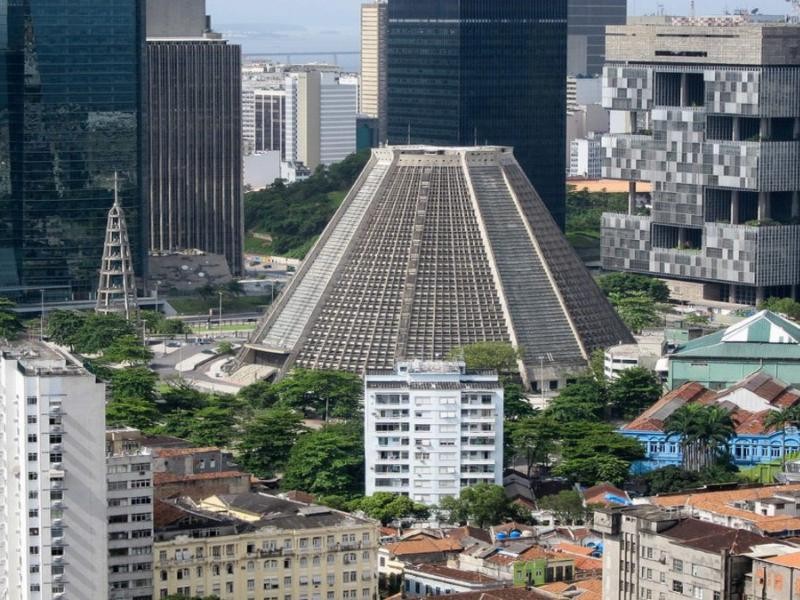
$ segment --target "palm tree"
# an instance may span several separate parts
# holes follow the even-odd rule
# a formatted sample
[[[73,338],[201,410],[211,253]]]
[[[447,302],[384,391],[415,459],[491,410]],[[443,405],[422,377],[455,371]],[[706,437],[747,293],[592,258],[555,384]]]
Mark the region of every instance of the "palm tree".
[[[686,470],[699,471],[712,465],[714,461],[724,454],[727,449],[730,439],[735,433],[733,422],[728,412],[719,405],[713,405],[707,406],[693,403],[684,405],[667,418],[664,430],[668,439],[677,435],[680,439],[683,466]]]
[[[771,411],[767,414],[764,420],[764,426],[765,430],[781,431],[782,438],[781,455],[781,459],[782,469],[785,469],[786,459],[786,429],[791,426],[796,427],[800,424],[800,405],[793,406]]]

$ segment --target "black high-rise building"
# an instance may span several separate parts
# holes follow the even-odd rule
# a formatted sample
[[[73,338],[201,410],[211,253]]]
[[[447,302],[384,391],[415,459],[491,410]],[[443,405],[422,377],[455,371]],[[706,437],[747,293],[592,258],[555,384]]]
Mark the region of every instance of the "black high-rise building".
[[[0,3],[0,51],[3,55],[0,65],[0,294],[24,301],[40,300],[40,289],[46,289],[48,299],[91,298],[96,290],[108,211],[113,203],[114,173],[118,172],[120,201],[126,213],[137,275],[144,274],[146,252],[142,148],[142,93],[140,73],[144,47],[144,11],[138,0],[81,0],[78,7],[73,0],[20,0]]]
[[[391,143],[415,143],[441,145],[497,144],[514,147],[515,156],[559,225],[563,228],[565,215],[565,153],[567,18],[567,0],[393,0],[389,2],[388,45],[388,136]]]
[[[148,0],[148,34],[147,38],[150,183],[150,229],[151,251],[158,253],[196,249],[225,256],[232,272],[237,275],[242,273],[243,249],[243,216],[241,94],[241,47],[227,42],[211,30],[205,14],[205,0],[193,0],[178,3],[171,0]]]
[[[605,60],[605,26],[625,24],[627,17],[627,0],[568,0],[568,70],[570,75],[580,75],[597,76],[601,74]]]

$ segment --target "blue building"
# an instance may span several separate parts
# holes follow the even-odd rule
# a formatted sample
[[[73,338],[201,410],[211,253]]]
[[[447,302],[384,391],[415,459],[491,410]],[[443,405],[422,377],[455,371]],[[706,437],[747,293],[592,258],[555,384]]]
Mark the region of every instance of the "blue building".
[[[105,237],[108,210],[113,204],[115,172],[119,182],[119,198],[125,211],[136,273],[143,276],[146,265],[145,209],[142,192],[146,185],[142,155],[144,151],[141,72],[145,39],[143,2],[132,0],[21,0],[0,3],[0,50],[3,66],[0,70],[0,284],[4,295],[23,302],[40,301],[40,289],[44,289],[49,300],[94,298]]]
[[[672,465],[680,465],[682,460],[680,441],[676,436],[668,437],[664,432],[664,425],[670,415],[688,403],[718,404],[729,410],[737,433],[731,440],[729,450],[735,464],[741,467],[747,467],[779,459],[784,449],[787,454],[800,450],[800,432],[794,428],[787,428],[785,435],[782,431],[766,430],[763,423],[765,417],[770,411],[783,409],[800,403],[800,389],[785,384],[767,374],[759,372],[726,389],[718,391],[712,390],[696,382],[687,383],[668,393],[631,423],[621,429],[623,435],[634,438],[645,446],[646,458],[634,464],[633,472],[640,473]]]

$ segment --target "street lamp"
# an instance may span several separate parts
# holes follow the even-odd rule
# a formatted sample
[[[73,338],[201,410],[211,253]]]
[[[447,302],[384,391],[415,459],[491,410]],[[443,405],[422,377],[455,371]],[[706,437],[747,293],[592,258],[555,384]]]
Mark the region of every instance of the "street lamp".
[[[224,292],[220,291],[218,292],[219,296],[219,327],[220,333],[222,330],[222,303],[223,293]]]

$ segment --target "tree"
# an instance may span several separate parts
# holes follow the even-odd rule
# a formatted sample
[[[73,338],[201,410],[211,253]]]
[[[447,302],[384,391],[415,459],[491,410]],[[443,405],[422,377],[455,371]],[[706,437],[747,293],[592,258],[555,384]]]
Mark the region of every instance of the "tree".
[[[526,477],[530,479],[536,466],[541,465],[547,466],[550,461],[550,456],[557,448],[558,428],[555,422],[546,413],[506,423],[506,436],[509,443],[508,454],[515,459],[522,459],[526,466]]]
[[[233,411],[229,408],[218,406],[207,406],[194,413],[191,418],[189,428],[189,440],[199,446],[210,446],[227,447],[233,440],[235,433],[235,419]]]
[[[261,477],[269,477],[280,471],[286,464],[291,450],[295,445],[299,436],[305,431],[301,417],[296,411],[286,407],[274,407],[258,413],[244,425],[244,430],[238,448],[238,461],[244,469]]]
[[[615,294],[625,297],[631,294],[641,293],[645,295],[654,303],[664,303],[669,301],[670,295],[668,286],[662,280],[649,276],[630,273],[620,272],[606,275],[600,278],[598,282],[602,291],[609,297]]]
[[[159,376],[145,367],[131,367],[133,368],[115,369],[111,370],[110,380],[111,392],[110,396],[112,400],[117,401],[131,399],[140,399],[145,400],[155,405],[156,395],[155,386]]]
[[[758,306],[759,310],[769,310],[773,312],[782,314],[794,321],[800,321],[800,303],[791,298],[781,298],[773,297],[761,302]]]
[[[764,419],[764,427],[766,430],[781,431],[782,439],[781,464],[785,468],[786,460],[786,429],[789,427],[797,427],[800,423],[800,405],[797,405],[776,410],[772,410],[768,412]]]
[[[136,335],[132,325],[121,316],[116,314],[109,314],[89,313],[83,318],[83,322],[70,342],[75,350],[83,354],[94,354],[102,352],[110,347],[119,337]]]
[[[355,496],[363,493],[364,477],[363,432],[359,423],[330,424],[319,430],[302,435],[291,450],[284,474],[283,485],[286,489],[298,489],[316,495],[330,495]]]
[[[710,467],[697,472],[688,471],[678,466],[672,465],[651,471],[638,478],[637,484],[643,487],[644,495],[652,495],[673,493],[717,483],[729,483],[738,481],[735,466],[722,464]]]
[[[639,415],[642,411],[657,401],[661,395],[662,387],[654,373],[647,369],[640,367],[634,367],[621,372],[616,379],[610,382],[608,386],[608,400],[615,414],[626,419],[632,419]]]
[[[227,355],[233,353],[233,345],[229,341],[224,341],[219,343],[216,350],[219,355]]]
[[[635,332],[641,332],[644,328],[658,324],[658,317],[655,306],[651,297],[643,292],[630,292],[624,295],[620,293],[613,293],[608,297],[620,317],[628,328]]]
[[[511,421],[531,417],[535,415],[537,411],[525,398],[522,386],[515,383],[507,383],[504,387],[504,399],[503,403],[505,420]]]
[[[510,377],[518,376],[519,372],[518,362],[522,357],[522,352],[507,342],[485,341],[454,348],[449,353],[448,358],[452,360],[464,360],[467,368],[471,370],[486,369],[496,371],[504,381]]]
[[[590,458],[574,458],[565,460],[556,466],[553,470],[554,475],[565,477],[573,481],[588,485],[593,485],[603,482],[609,482],[615,485],[621,485],[628,476],[631,462],[614,456],[604,456],[599,454]]]
[[[243,405],[254,409],[264,409],[272,407],[279,399],[278,393],[273,385],[267,380],[261,380],[239,389],[238,396]]]
[[[147,363],[152,359],[153,355],[149,348],[143,345],[141,339],[133,335],[124,335],[114,340],[108,348],[103,353],[103,361],[107,363],[116,364],[142,365]]]
[[[17,305],[6,297],[0,297],[0,337],[9,340],[16,339],[23,330],[23,326],[17,315],[12,309]]]
[[[221,291],[226,295],[233,297],[237,297],[244,294],[244,289],[242,285],[238,280],[233,279],[228,282],[219,288],[219,291]]]
[[[597,383],[591,376],[582,376],[572,383],[568,384],[550,404],[547,410],[548,415],[552,417],[556,422],[563,423],[575,421],[586,421],[599,420],[603,418],[607,402],[605,388]]]
[[[106,405],[106,425],[113,427],[121,427],[126,426],[143,430],[147,430],[154,426],[158,416],[158,412],[153,402],[144,398],[127,397],[117,400],[113,400]]]
[[[58,310],[47,314],[46,333],[54,342],[72,348],[79,332],[83,326],[86,320],[87,314],[77,311],[72,311]]]
[[[359,418],[363,396],[363,384],[361,378],[354,374],[342,371],[316,370],[297,368],[292,370],[288,376],[272,387],[286,405],[304,412],[309,411],[315,415],[326,418],[353,419]]]
[[[530,515],[522,515],[520,510],[506,495],[503,486],[486,483],[482,483],[462,489],[459,497],[445,497],[440,504],[442,509],[449,512],[449,519],[450,523],[471,524],[481,528],[499,524],[508,519],[530,519]]]
[[[685,469],[692,471],[698,471],[711,466],[727,454],[728,443],[735,432],[734,426],[729,413],[722,407],[718,405],[704,405],[692,403],[684,405],[671,414],[665,422],[664,431],[667,435],[667,440],[675,436],[679,437],[682,454],[682,462]]]
[[[347,506],[352,510],[361,510],[369,517],[380,521],[385,526],[394,521],[400,521],[406,518],[424,519],[429,516],[430,510],[426,505],[414,502],[407,496],[382,492],[378,492],[373,495],[355,500]]]
[[[209,395],[197,389],[195,386],[183,379],[177,379],[169,382],[169,386],[161,394],[161,407],[163,412],[168,413],[180,410],[191,412],[199,410],[209,404]]]
[[[183,321],[179,319],[167,319],[162,313],[149,310],[144,310],[140,312],[140,317],[145,321],[146,325],[147,331],[154,334],[169,335],[189,333],[189,329]]]
[[[584,508],[582,499],[579,493],[573,490],[562,490],[556,494],[542,497],[537,502],[539,509],[549,511],[553,513],[557,520],[564,524],[573,524],[584,521],[587,515],[587,510]]]

